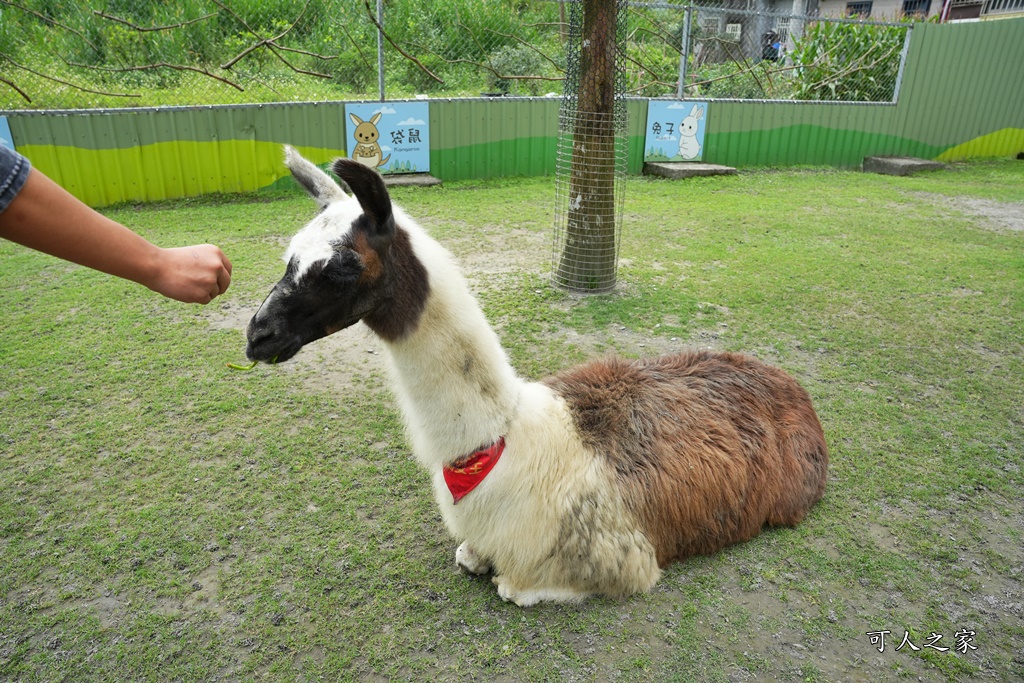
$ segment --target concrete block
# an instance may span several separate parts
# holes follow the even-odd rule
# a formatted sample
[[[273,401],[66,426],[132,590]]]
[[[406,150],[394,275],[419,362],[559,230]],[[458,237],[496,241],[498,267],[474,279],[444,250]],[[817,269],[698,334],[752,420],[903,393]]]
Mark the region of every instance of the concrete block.
[[[646,162],[643,167],[643,175],[653,175],[673,179],[678,179],[701,176],[733,175],[737,173],[736,168],[711,164],[687,162]]]
[[[389,187],[402,186],[402,187],[409,186],[424,187],[440,185],[443,184],[441,180],[426,173],[410,173],[406,174],[383,174],[385,185]]]
[[[910,157],[884,156],[864,157],[862,171],[897,176],[906,176],[921,171],[945,169],[945,165],[939,162]]]

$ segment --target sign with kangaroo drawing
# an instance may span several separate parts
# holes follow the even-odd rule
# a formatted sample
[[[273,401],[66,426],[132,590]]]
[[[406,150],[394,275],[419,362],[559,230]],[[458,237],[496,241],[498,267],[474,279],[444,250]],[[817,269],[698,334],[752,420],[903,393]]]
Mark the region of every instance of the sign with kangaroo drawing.
[[[708,106],[707,102],[690,102],[649,100],[648,108],[644,161],[699,161],[703,158],[705,130]]]
[[[349,157],[384,174],[429,172],[430,161],[429,148],[429,104],[425,102],[389,102],[385,103],[361,103],[345,105],[346,122]]]

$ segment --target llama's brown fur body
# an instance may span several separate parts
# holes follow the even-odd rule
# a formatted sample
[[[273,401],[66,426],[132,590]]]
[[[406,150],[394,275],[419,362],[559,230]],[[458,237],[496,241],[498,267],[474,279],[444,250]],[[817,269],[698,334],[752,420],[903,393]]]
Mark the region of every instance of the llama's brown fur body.
[[[693,555],[707,554],[756,536],[765,525],[795,525],[824,493],[828,460],[825,438],[807,392],[785,373],[743,354],[694,351],[660,358],[631,361],[612,358],[564,372],[544,381],[566,402],[584,444],[609,463],[626,506],[635,516],[654,548],[660,567]]]

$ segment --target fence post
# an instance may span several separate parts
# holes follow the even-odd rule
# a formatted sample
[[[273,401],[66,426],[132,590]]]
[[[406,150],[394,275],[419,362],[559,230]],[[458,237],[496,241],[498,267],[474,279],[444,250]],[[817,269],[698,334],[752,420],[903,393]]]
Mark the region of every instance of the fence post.
[[[378,53],[378,80],[380,101],[385,102],[385,82],[384,59],[384,37],[382,29],[378,29],[377,43]],[[383,0],[377,0],[376,6],[377,20],[380,27],[384,27],[383,4]]]
[[[897,103],[902,84],[907,56],[909,51],[913,25],[907,27],[903,47],[901,52],[897,75],[893,90],[892,103]]]
[[[804,27],[804,18],[806,11],[806,3],[801,0],[793,0],[792,11],[789,30],[786,43],[784,46],[786,53],[792,52],[796,44],[802,38]],[[791,65],[791,58],[786,62]]]
[[[692,10],[692,5],[688,4],[684,11],[684,20],[681,35],[681,54],[679,72],[679,78],[677,88],[677,96],[680,100],[684,97],[685,87],[685,80],[687,73],[687,62],[689,54],[689,37],[691,24]]]

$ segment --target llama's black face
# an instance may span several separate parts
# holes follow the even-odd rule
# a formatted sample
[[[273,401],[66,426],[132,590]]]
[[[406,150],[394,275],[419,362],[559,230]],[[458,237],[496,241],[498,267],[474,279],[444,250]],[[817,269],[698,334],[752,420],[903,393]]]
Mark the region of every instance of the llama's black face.
[[[306,188],[322,207],[321,213],[293,238],[286,256],[287,268],[284,276],[272,290],[248,326],[246,355],[252,360],[280,362],[293,357],[304,345],[352,325],[376,310],[389,294],[384,273],[395,231],[390,201],[382,179],[377,172],[350,160],[339,160],[333,169],[353,190],[355,198],[348,198],[331,177],[289,149],[286,160],[297,181]]]
[[[374,308],[377,298],[374,291],[360,286],[360,280],[367,267],[354,250],[340,246],[330,258],[309,268],[307,272],[300,274],[300,262],[296,257],[290,260],[284,276],[273,289],[251,321],[247,331],[248,344],[246,352],[250,360],[271,361],[285,361],[292,357],[305,345],[354,324]]]

